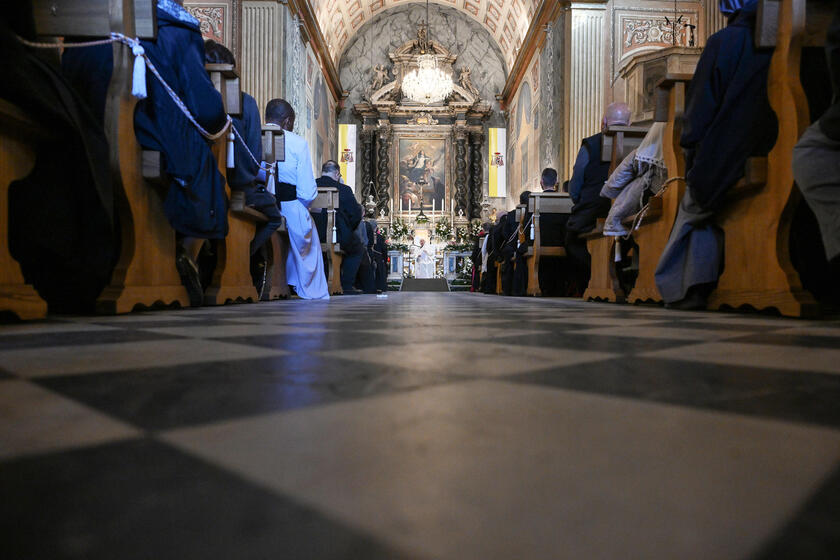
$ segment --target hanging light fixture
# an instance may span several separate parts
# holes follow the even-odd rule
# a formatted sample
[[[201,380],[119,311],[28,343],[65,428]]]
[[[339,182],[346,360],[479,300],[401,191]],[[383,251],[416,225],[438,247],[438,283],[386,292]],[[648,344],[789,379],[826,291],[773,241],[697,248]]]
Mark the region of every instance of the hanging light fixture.
[[[426,104],[436,103],[444,100],[453,91],[453,83],[451,74],[438,67],[438,58],[430,44],[429,34],[429,0],[426,0],[426,16],[425,31],[421,39],[421,53],[417,58],[418,68],[411,71],[404,76],[401,87],[404,94],[411,100]]]

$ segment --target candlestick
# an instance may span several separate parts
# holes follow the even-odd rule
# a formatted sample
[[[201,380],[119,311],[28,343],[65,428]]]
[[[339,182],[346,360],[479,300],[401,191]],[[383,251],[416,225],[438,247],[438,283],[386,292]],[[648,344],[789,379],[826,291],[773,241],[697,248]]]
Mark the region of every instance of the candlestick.
[[[399,207],[400,214],[402,214],[403,210],[403,202],[402,198],[400,198]]]
[[[409,216],[411,213],[411,209],[412,203],[411,205],[411,201],[409,198],[408,203],[408,210]]]
[[[432,211],[434,214],[435,210],[435,206],[436,202],[434,198],[432,200]]]

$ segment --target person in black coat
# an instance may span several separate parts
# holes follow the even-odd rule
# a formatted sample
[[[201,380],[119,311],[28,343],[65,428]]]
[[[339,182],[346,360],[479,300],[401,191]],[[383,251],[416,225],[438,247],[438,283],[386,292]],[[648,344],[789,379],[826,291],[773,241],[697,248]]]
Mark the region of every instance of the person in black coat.
[[[721,11],[729,17],[729,25],[709,38],[701,56],[688,92],[680,142],[686,157],[686,192],[681,200],[676,221],[655,273],[656,284],[667,306],[683,309],[702,309],[706,307],[706,299],[720,275],[723,247],[723,232],[712,221],[723,195],[743,176],[746,161],[749,157],[766,155],[774,144],[777,134],[777,121],[768,101],[767,86],[772,49],[757,49],[754,42],[757,7],[757,0],[720,0]]]
[[[574,204],[566,225],[565,246],[570,271],[579,290],[585,290],[590,277],[591,259],[584,239],[579,236],[594,229],[597,219],[607,217],[612,201],[600,195],[601,189],[608,178],[610,161],[602,161],[602,152],[603,132],[611,125],[629,125],[631,111],[625,103],[613,103],[607,107],[602,122],[602,132],[583,139],[573,169],[573,174],[569,182],[569,192]]]
[[[232,116],[232,124],[247,145],[247,150],[238,139],[234,143],[234,168],[228,170],[227,178],[232,190],[241,190],[245,192],[246,204],[265,214],[269,219],[269,223],[259,224],[255,236],[250,245],[250,252],[252,256],[261,249],[274,231],[282,225],[283,219],[273,194],[267,192],[264,184],[257,185],[256,181],[259,171],[259,162],[262,158],[261,119],[256,100],[246,92],[242,92],[242,113],[238,116]],[[235,58],[228,48],[212,40],[206,40],[205,45],[205,62],[209,64],[236,64]]]
[[[341,267],[341,285],[345,294],[350,294],[356,291],[353,286],[361,263],[367,248],[362,242],[363,235],[357,231],[361,224],[363,212],[351,188],[340,182],[341,173],[339,164],[333,160],[328,160],[322,166],[322,176],[316,179],[316,184],[320,187],[332,187],[338,189],[339,198],[335,218],[335,224],[337,232],[337,240],[344,254]],[[331,233],[324,231],[325,236]]]
[[[370,250],[375,273],[375,288],[377,292],[383,292],[387,291],[387,278],[388,274],[387,261],[387,245],[386,240],[375,219],[371,218],[368,221],[372,227],[374,240],[373,244]]]
[[[179,252],[176,264],[190,296],[191,305],[200,305],[203,297],[196,260],[205,239],[223,239],[227,233],[227,205],[224,176],[220,173],[209,144],[170,97],[156,76],[147,71],[146,78],[147,98],[138,102],[135,114],[135,131],[138,141],[143,148],[163,153],[162,162],[169,183],[164,203],[165,214],[179,237]],[[158,0],[156,12],[157,22],[157,38],[152,41],[141,41],[146,54],[166,82],[184,103],[199,124],[211,134],[219,132],[227,122],[221,95],[215,89],[204,67],[204,45],[198,21],[174,0]],[[113,67],[113,53],[110,44],[95,47],[67,49],[62,58],[64,72],[77,89],[88,101],[98,117],[103,119],[106,95]]]

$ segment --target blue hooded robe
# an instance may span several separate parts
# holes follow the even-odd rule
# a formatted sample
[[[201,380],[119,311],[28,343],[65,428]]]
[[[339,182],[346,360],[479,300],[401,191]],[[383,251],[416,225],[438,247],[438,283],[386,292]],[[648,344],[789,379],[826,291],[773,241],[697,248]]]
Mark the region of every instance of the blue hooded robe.
[[[209,144],[172,100],[157,78],[147,68],[146,77],[148,97],[138,102],[135,114],[135,132],[139,143],[146,149],[162,152],[164,169],[169,179],[164,209],[173,228],[182,235],[212,239],[224,238],[227,233],[225,179],[219,172]],[[210,133],[219,132],[226,120],[221,96],[214,88],[204,67],[204,45],[197,20],[172,0],[157,0],[157,38],[153,41],[141,41],[146,53],[161,75],[189,109],[199,124]],[[63,57],[62,65],[66,75],[101,119],[104,114],[105,100],[113,66],[113,54],[110,44],[100,47],[68,49]]]

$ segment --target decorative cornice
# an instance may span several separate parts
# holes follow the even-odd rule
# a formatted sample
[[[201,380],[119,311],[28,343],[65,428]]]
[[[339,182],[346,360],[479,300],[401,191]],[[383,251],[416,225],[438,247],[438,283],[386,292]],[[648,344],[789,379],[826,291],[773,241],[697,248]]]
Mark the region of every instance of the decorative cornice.
[[[531,23],[506,80],[505,86],[499,99],[502,109],[508,107],[526,74],[529,65],[538,48],[542,46],[545,36],[544,27],[549,23],[553,23],[559,14],[562,2],[558,0],[540,0]]]
[[[310,0],[289,0],[288,4],[291,14],[300,18],[303,29],[310,42],[330,91],[335,101],[340,102],[346,94],[341,85],[338,72],[330,55],[328,45],[315,16]]]

